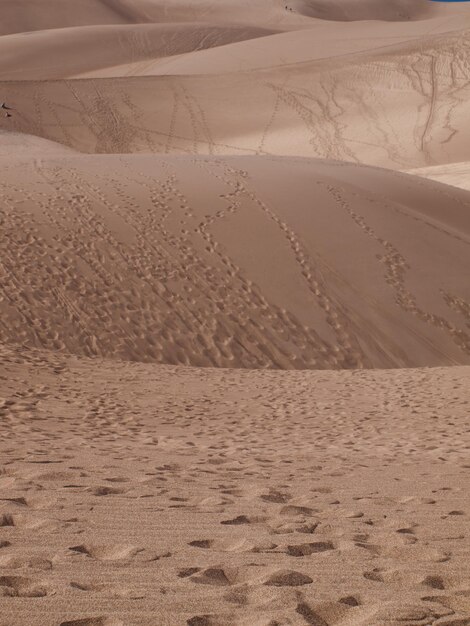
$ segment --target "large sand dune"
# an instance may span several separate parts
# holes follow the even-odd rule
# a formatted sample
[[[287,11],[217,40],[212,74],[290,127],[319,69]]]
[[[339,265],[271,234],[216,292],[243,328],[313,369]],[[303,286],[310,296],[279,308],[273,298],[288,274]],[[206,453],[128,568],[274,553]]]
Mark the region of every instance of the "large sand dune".
[[[9,82],[0,85],[16,112],[14,118],[0,119],[0,128],[10,128],[63,143],[82,152],[164,152],[212,154],[277,154],[338,159],[404,169],[468,160],[470,151],[470,67],[466,61],[470,46],[463,33],[437,37],[427,42],[405,44],[373,54],[366,52],[345,58],[305,61],[272,69],[203,76],[128,77],[117,79],[95,79],[73,81]]]
[[[28,45],[24,46],[24,35],[20,34],[0,37],[0,80],[55,79],[72,77],[75,75],[98,72],[109,72],[108,68],[137,64],[145,66],[167,57],[188,53],[252,38],[257,38],[273,33],[268,30],[259,28],[227,25],[194,24],[135,24],[131,25],[118,25],[90,26],[75,28],[66,28],[34,32],[28,35]]]
[[[0,0],[0,173],[0,626],[470,626],[469,455],[470,269],[470,4],[411,0]]]
[[[5,201],[1,255],[4,266],[1,338],[89,355],[228,367],[336,368],[434,365],[470,362],[470,337],[467,330],[470,256],[470,195],[392,172],[341,163],[261,157],[220,158],[92,157],[2,163],[2,191]]]

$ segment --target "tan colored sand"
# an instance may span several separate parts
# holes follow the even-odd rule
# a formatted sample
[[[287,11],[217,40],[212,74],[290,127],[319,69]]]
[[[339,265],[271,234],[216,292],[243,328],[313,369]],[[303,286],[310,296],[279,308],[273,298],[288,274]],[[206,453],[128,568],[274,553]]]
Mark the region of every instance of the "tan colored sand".
[[[0,108],[0,626],[470,626],[470,280],[470,193],[466,190],[470,157],[469,4],[399,0],[0,0],[0,102],[11,108]]]
[[[452,163],[440,166],[433,166],[411,170],[409,173],[463,189],[470,190],[470,162],[463,162],[461,163]]]
[[[469,368],[352,372],[270,372],[172,367],[93,360],[3,347],[0,386],[3,437],[1,441],[0,576],[2,622],[12,626],[79,625],[145,626],[318,625],[365,626],[463,626],[470,615],[469,472]]]
[[[270,154],[293,155],[353,161],[401,169],[467,160],[470,141],[470,68],[461,60],[469,54],[469,39],[459,34],[438,37],[427,43],[416,41],[379,54],[370,52],[324,61],[314,60],[258,71],[196,76],[145,76],[71,81],[7,82],[3,88],[17,113],[11,119],[0,118],[0,128],[39,135],[83,152],[169,152],[185,154]]]
[[[309,368],[394,367],[470,363],[469,309],[470,225],[470,194],[386,170],[322,161],[262,157],[200,158],[137,156],[74,157],[1,163],[4,216],[0,250],[4,268],[1,339],[81,354],[203,366]]]

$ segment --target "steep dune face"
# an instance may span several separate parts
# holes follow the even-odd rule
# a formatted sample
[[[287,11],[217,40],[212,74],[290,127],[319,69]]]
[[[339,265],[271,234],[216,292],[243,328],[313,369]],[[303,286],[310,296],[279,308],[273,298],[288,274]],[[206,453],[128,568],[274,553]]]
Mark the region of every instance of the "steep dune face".
[[[462,192],[386,171],[300,159],[242,158],[104,157],[2,163],[2,193],[6,200],[1,254],[4,265],[1,340],[85,354],[146,361],[224,367],[337,368],[414,366],[470,362],[470,339],[467,328],[469,288],[467,270],[470,263],[470,196]]]
[[[468,160],[470,147],[470,67],[466,61],[470,51],[470,40],[460,33],[402,45],[379,54],[365,53],[347,59],[313,60],[270,69],[211,76],[169,76],[51,82],[11,82],[0,85],[17,112],[13,119],[0,118],[0,126],[58,141],[83,152],[116,153],[143,152],[165,152],[201,154],[278,154],[336,159],[403,169]]]

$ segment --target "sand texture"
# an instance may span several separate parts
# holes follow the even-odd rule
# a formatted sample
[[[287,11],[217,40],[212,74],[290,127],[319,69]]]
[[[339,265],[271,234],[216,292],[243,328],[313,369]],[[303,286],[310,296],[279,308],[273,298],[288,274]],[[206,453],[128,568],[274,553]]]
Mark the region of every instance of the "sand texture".
[[[0,626],[470,626],[470,4],[405,0],[0,0],[0,195]]]
[[[469,368],[319,372],[273,372],[173,367],[86,359],[4,347],[2,351],[2,417],[5,436],[1,442],[0,558],[3,623],[13,626],[72,625],[268,625],[461,626],[470,622],[469,497]]]
[[[342,163],[266,157],[199,158],[138,156],[64,157],[33,161],[26,159],[2,163],[3,231],[0,247],[4,268],[0,339],[85,355],[201,366],[308,369],[470,364],[469,300],[470,296],[470,195],[466,192],[389,171]]]

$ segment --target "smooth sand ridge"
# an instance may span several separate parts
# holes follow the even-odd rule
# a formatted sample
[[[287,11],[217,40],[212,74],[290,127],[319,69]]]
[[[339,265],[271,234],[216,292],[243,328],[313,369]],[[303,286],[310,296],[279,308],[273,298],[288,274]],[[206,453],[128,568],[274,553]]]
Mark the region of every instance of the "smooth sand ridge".
[[[441,35],[455,34],[465,36],[465,29],[470,27],[470,16],[467,11],[467,16],[456,17],[451,21],[447,19],[418,21],[401,23],[391,22],[376,22],[372,31],[369,23],[360,22],[348,23],[326,22],[316,22],[315,27],[301,30],[273,34],[265,37],[246,36],[242,41],[231,43],[227,42],[223,47],[211,48],[175,55],[122,64],[109,65],[103,68],[74,75],[73,78],[163,75],[224,74],[231,72],[243,72],[262,69],[274,69],[284,66],[320,60],[324,61],[338,57],[344,57],[361,53],[367,53],[369,57],[375,54],[383,55],[387,48],[393,51],[400,44],[420,43],[418,45],[429,44],[432,38]],[[3,75],[7,77],[15,78],[16,62],[12,65],[7,61],[8,66]]]
[[[84,0],[72,3],[61,0],[0,0],[0,35],[50,29],[92,25],[207,21],[249,24],[264,28],[281,28],[287,30],[306,27],[318,18],[324,20],[379,20],[406,21],[412,19],[429,19],[441,15],[445,17],[459,13],[462,9],[457,6],[444,7],[426,0],[389,0],[386,4],[381,0],[335,0],[294,0],[275,2],[267,0],[173,0],[169,2],[165,0]]]
[[[200,24],[141,24],[68,28],[34,32],[28,35],[28,42],[26,47],[23,34],[6,35],[0,38],[0,80],[13,79],[20,80],[31,79],[38,80],[64,78],[93,71],[102,71],[106,73],[106,68],[120,64],[156,62],[159,58],[171,56],[267,35],[273,32],[265,29],[243,26]]]
[[[470,610],[469,477],[469,439],[468,418],[470,368],[340,372],[270,372],[171,367],[103,361],[0,347],[1,490],[0,511],[1,623],[16,626],[290,626],[468,626]]]
[[[470,196],[465,192],[388,171],[341,163],[265,157],[204,158],[137,156],[2,160],[3,234],[1,245],[4,299],[0,304],[2,340],[83,354],[168,363],[229,367],[334,368],[421,366],[470,362],[469,310]]]
[[[350,58],[311,61],[267,70],[214,76],[136,77],[72,81],[10,82],[0,84],[0,89],[16,111],[12,119],[0,118],[0,127],[36,135],[68,145],[82,152],[159,152],[229,154],[278,154],[308,156],[360,162],[403,169],[468,160],[470,147],[470,67],[466,61],[470,50],[470,44],[465,32],[458,34],[440,35],[428,42],[403,44],[380,54],[363,53]]]
[[[341,55],[397,43],[430,34],[447,33],[464,28],[466,22],[470,26],[468,13],[457,10],[449,11],[428,11],[425,19],[400,22],[377,21],[372,33],[370,24],[362,22],[342,23],[314,19],[308,21],[308,32],[294,28],[283,37],[277,37],[260,45],[230,46],[212,55],[193,54],[201,50],[244,40],[257,38],[275,32],[258,23],[239,25],[214,22],[213,16],[204,12],[194,16],[195,21],[168,23],[168,18],[160,23],[96,25],[40,30],[28,33],[28,40],[25,46],[24,32],[0,36],[0,79],[52,79],[92,75],[99,76],[168,73],[213,73],[280,65],[323,57]],[[161,58],[183,53],[184,57],[168,63]],[[210,21],[201,24],[201,16]],[[427,8],[433,5],[426,1]]]

